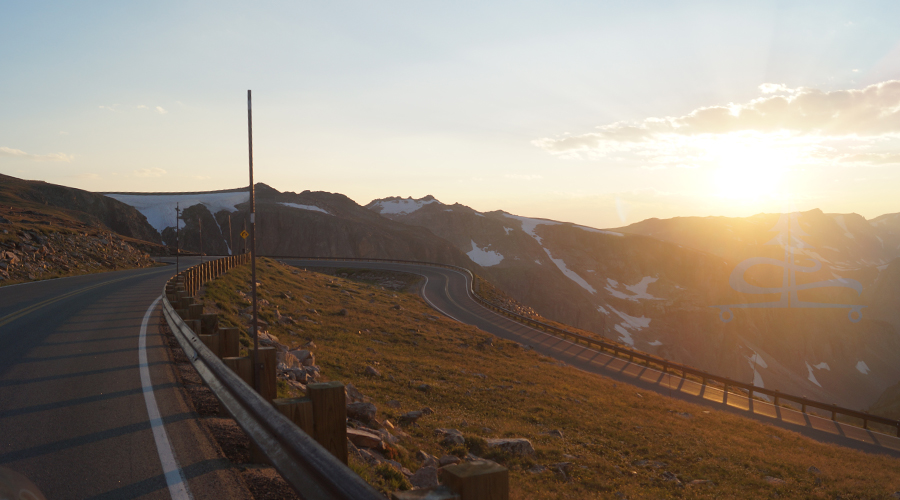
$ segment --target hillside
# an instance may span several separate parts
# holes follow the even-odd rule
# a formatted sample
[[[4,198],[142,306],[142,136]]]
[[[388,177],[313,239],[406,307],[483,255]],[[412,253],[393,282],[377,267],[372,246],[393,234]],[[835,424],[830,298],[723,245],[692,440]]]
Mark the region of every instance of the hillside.
[[[900,489],[897,460],[815,442],[799,435],[727,413],[696,406],[577,370],[439,315],[414,294],[382,289],[383,275],[363,282],[289,268],[264,258],[258,269],[262,313],[270,334],[287,347],[308,346],[324,379],[352,384],[375,409],[374,419],[359,414],[349,423],[359,430],[370,429],[377,441],[357,448],[351,459],[351,466],[377,487],[387,491],[408,484],[410,474],[420,472],[435,457],[447,463],[473,455],[497,460],[509,467],[513,499],[590,498],[883,498]],[[218,312],[224,324],[247,327],[247,320],[242,317],[250,270],[243,266],[208,284],[205,293],[206,312]],[[526,438],[534,451],[523,444],[518,452],[492,447],[493,439]],[[401,416],[425,409],[412,423],[401,425]],[[461,438],[454,444],[450,436],[446,429],[459,431]],[[215,419],[207,419],[209,426],[220,426]]]
[[[817,210],[789,215],[763,214],[747,218],[702,218],[652,219],[622,229],[600,230],[562,222],[518,216],[501,211],[481,213],[460,204],[447,205],[431,197],[416,200],[393,197],[371,202],[366,207],[395,221],[426,228],[450,242],[484,269],[480,273],[519,301],[529,305],[545,317],[595,332],[643,350],[735,379],[860,409],[870,406],[886,388],[900,380],[900,366],[894,361],[900,352],[900,332],[895,298],[900,297],[900,273],[891,262],[900,252],[890,246],[897,217],[885,216],[869,222],[859,216],[827,214]],[[798,284],[810,287],[784,299],[784,305],[744,309],[748,303],[780,300],[786,281],[784,263],[786,252],[794,256]],[[740,263],[759,258],[771,260],[733,274]],[[850,311],[863,311],[858,323],[847,317]],[[813,304],[807,308],[787,307],[788,301]],[[769,289],[767,294],[743,293],[734,287],[744,290]],[[839,304],[843,307],[821,308],[822,304]]]
[[[148,223],[143,215],[130,206],[100,194],[39,181],[31,181],[0,174],[0,205],[27,210],[36,210],[42,213],[60,216],[96,227],[101,225],[123,236],[152,243],[161,243],[159,235]]]

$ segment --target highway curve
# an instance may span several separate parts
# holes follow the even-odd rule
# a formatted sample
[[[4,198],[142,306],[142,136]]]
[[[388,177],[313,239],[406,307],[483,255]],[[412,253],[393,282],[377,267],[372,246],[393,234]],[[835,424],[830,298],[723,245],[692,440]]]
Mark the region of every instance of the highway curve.
[[[900,438],[814,416],[730,393],[725,401],[722,390],[644,367],[529,327],[511,320],[482,306],[471,297],[470,277],[463,272],[435,266],[371,261],[345,261],[279,258],[286,264],[299,267],[359,268],[398,271],[420,275],[426,278],[426,283],[420,293],[431,306],[455,320],[472,325],[499,337],[533,347],[536,351],[581,369],[686,401],[726,411],[797,432],[817,440],[875,453],[884,453],[900,457]]]
[[[0,466],[21,473],[37,485],[48,499],[201,498],[247,497],[248,493],[228,463],[218,457],[218,448],[198,422],[177,379],[159,331],[159,298],[165,281],[176,272],[173,265],[148,269],[112,272],[0,287]],[[140,348],[143,325],[145,348]],[[189,265],[189,259],[182,259],[182,266]]]

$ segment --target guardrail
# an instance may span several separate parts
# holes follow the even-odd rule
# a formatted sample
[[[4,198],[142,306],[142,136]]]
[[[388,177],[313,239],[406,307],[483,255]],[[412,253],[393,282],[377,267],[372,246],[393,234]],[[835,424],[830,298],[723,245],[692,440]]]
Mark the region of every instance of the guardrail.
[[[176,311],[169,299],[180,300],[179,292],[193,296],[203,283],[238,265],[249,262],[249,254],[215,260],[189,268],[172,278],[167,284],[163,296],[163,315],[183,351],[202,379],[266,458],[303,498],[314,500],[338,499],[355,500],[384,500],[383,496],[279,411],[252,388],[207,347],[197,331],[191,328]]]
[[[730,388],[744,389],[751,400],[756,393],[772,397],[776,406],[780,405],[782,401],[789,401],[801,405],[801,413],[808,413],[808,408],[816,408],[830,413],[833,421],[840,415],[862,420],[864,430],[868,429],[870,422],[893,427],[900,438],[900,421],[817,401],[764,388],[716,375],[673,361],[609,342],[595,339],[529,318],[495,305],[479,295],[473,288],[475,281],[473,273],[465,268],[445,264],[402,260],[345,258],[301,257],[271,257],[278,259],[310,260],[393,263],[448,268],[461,273],[467,278],[467,292],[471,298],[483,306],[525,325],[572,339],[577,343],[582,343],[596,348],[601,352],[610,351],[615,357],[626,357],[632,362],[636,359],[661,366],[663,373],[680,372],[683,379],[690,375],[701,379],[704,386],[713,381],[723,385],[726,398]]]

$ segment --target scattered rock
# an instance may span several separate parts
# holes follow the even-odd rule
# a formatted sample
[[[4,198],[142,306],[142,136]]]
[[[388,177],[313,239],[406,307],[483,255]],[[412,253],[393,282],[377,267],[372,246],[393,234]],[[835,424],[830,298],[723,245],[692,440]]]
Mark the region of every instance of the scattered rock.
[[[817,475],[821,474],[821,472],[818,468],[814,466],[810,466],[807,470],[807,472],[813,474]]]
[[[674,473],[668,471],[664,471],[661,475],[662,479],[666,482],[670,482],[675,484],[677,486],[681,486],[682,484],[681,482]]]
[[[551,436],[553,436],[561,438],[563,437],[563,433],[561,430],[556,429],[549,431],[547,434]]]
[[[425,407],[420,410],[424,415],[431,415],[435,413],[435,411],[429,407]]]
[[[891,496],[891,498],[895,498],[900,499],[900,491],[896,491],[898,492],[894,492]]]
[[[398,304],[395,305],[391,308],[399,311],[404,309]]]
[[[384,449],[384,444],[380,436],[376,434],[358,429],[347,428],[347,436],[350,442],[359,447],[364,448],[377,449],[379,450]]]
[[[438,467],[439,463],[437,457],[431,455],[426,452],[419,450],[416,455],[417,461],[423,462],[423,466],[427,466]]]
[[[342,308],[339,312],[338,314],[341,316],[347,316],[348,314],[348,310],[344,308]]]
[[[381,374],[378,370],[371,366],[366,366],[365,370],[364,371],[365,375],[373,377],[381,377]]]
[[[416,423],[418,419],[422,417],[425,414],[421,411],[411,411],[405,414],[404,414],[399,417],[399,423],[402,425],[408,425]]]
[[[454,465],[460,463],[461,461],[458,457],[451,455],[446,455],[441,457],[438,464],[442,467],[449,465]]]
[[[534,453],[534,448],[532,444],[528,439],[522,438],[503,438],[501,439],[487,439],[486,442],[489,447],[496,448],[511,454],[518,455],[530,455]]]
[[[438,428],[433,432],[441,438],[441,443],[446,446],[460,445],[465,443],[465,438],[459,430],[455,429]]]
[[[316,349],[317,347],[314,341],[310,340],[302,346],[303,349],[307,349],[311,350],[312,349]]]
[[[438,470],[433,466],[422,466],[415,473],[408,477],[409,482],[416,488],[429,488],[438,486]]]
[[[530,473],[534,474],[538,474],[543,472],[548,469],[546,467],[542,465],[536,464],[531,467],[528,471]]]
[[[430,390],[431,386],[427,384],[423,383],[416,386],[416,389],[422,392],[426,392]]]
[[[387,402],[387,404],[388,406],[394,408],[399,408],[401,407],[401,403],[397,400],[391,400]]]
[[[786,482],[782,479],[770,476],[765,476],[764,479],[768,484],[778,486],[778,485],[782,485]]]
[[[364,401],[368,401],[368,398],[361,393],[352,383],[345,384],[345,397],[347,404],[357,402]]]
[[[365,402],[353,402],[347,405],[347,416],[356,420],[367,423],[372,422],[375,418],[377,412],[377,408],[373,403]]]

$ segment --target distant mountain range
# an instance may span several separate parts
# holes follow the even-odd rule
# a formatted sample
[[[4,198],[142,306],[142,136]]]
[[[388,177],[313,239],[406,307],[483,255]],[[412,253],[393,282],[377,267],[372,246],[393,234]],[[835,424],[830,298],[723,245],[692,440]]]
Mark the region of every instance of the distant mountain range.
[[[515,215],[500,211],[481,213],[460,204],[447,205],[430,196],[419,199],[393,197],[375,200],[363,207],[343,195],[321,192],[283,193],[263,184],[257,185],[258,249],[266,255],[387,258],[439,262],[467,267],[544,316],[701,369],[775,389],[859,409],[867,408],[900,379],[900,260],[900,213],[867,220],[857,214],[826,214],[818,210],[792,214],[761,214],[746,218],[696,217],[649,219],[623,228],[597,229],[564,222]],[[183,248],[198,252],[202,223],[204,253],[219,254],[243,250],[240,236],[249,215],[246,189],[203,193],[107,193],[147,218],[129,225],[131,233],[148,232],[173,247],[176,202],[184,211],[180,234]]]

